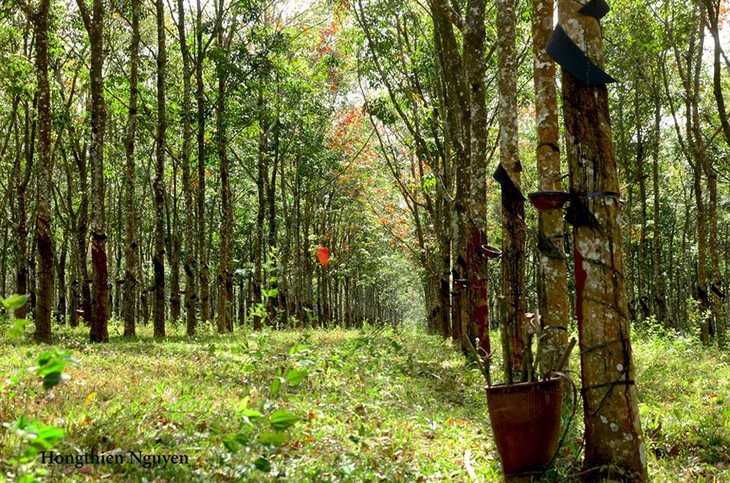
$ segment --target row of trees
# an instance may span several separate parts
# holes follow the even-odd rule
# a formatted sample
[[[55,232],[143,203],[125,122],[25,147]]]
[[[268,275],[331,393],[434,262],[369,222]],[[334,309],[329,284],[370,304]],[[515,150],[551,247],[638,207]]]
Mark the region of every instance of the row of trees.
[[[37,340],[50,340],[52,319],[77,324],[79,314],[90,325],[92,341],[108,341],[108,320],[114,316],[124,321],[124,335],[134,336],[137,322],[153,320],[155,336],[164,336],[166,320],[185,320],[190,335],[201,321],[215,320],[219,331],[233,330],[234,321],[288,325],[296,323],[358,325],[366,320],[394,322],[413,310],[411,300],[420,296],[405,262],[379,227],[378,216],[393,190],[368,171],[375,161],[359,108],[346,98],[341,70],[348,45],[337,37],[343,9],[288,13],[277,4],[215,2],[215,6],[180,2],[170,8],[163,2],[105,2],[35,5],[19,1],[2,7],[3,120],[2,161],[6,168],[3,208],[5,222],[1,284],[3,292],[30,293]],[[333,253],[326,266],[315,260],[317,245]],[[387,224],[403,229],[396,216],[385,216]],[[29,237],[30,220],[36,220],[36,232]]]
[[[594,470],[615,460],[634,478],[646,477],[631,354],[628,320],[654,319],[667,327],[697,331],[703,342],[724,345],[726,310],[721,273],[726,273],[727,233],[723,240],[717,230],[726,214],[718,213],[718,183],[725,165],[723,70],[729,68],[721,45],[722,11],[720,2],[641,4],[618,1],[614,11],[632,12],[606,19],[608,70],[623,82],[608,95],[607,90],[563,72],[563,119],[569,173],[561,175],[560,142],[554,66],[544,49],[553,33],[553,3],[536,1],[531,4],[500,1],[489,11],[479,1],[457,5],[434,1],[427,7],[386,2],[359,2],[354,8],[366,48],[360,59],[361,88],[380,142],[381,153],[412,216],[414,244],[412,254],[424,271],[430,328],[448,337],[479,339],[480,349],[489,354],[485,333],[489,313],[495,313],[506,331],[505,347],[512,347],[511,367],[520,371],[527,306],[538,310],[546,333],[547,365],[563,351],[568,321],[577,319],[581,350],[588,449],[585,466]],[[559,16],[563,31],[596,66],[605,65],[598,15],[579,12],[579,3],[561,2]],[[525,212],[526,191],[569,192],[535,197],[536,204],[547,203],[538,214]],[[493,197],[499,188],[486,180],[496,152],[500,157],[493,177],[500,186],[501,199]],[[702,40],[714,40],[712,67],[704,66],[708,56]],[[500,267],[486,261],[497,253],[488,242],[502,247]],[[618,442],[609,431],[606,420],[614,421],[624,439]],[[501,294],[490,298],[487,286],[489,279],[501,285]],[[615,114],[616,148],[610,128],[609,103]],[[549,204],[560,199],[570,202],[566,213]],[[415,154],[405,160],[395,155],[400,149]],[[533,152],[519,145],[525,138],[537,149]],[[487,222],[501,219],[501,231]],[[534,91],[528,92],[530,72],[534,79]],[[535,133],[520,137],[520,126]],[[713,97],[701,95],[711,85]],[[619,204],[628,204],[619,219]]]
[[[433,1],[425,13],[415,4],[410,11],[389,2],[360,3],[354,8],[367,45],[360,72],[371,82],[362,88],[374,128],[379,133],[380,147],[412,215],[418,249],[413,252],[425,271],[431,328],[462,343],[466,337],[474,339],[483,354],[489,354],[488,261],[500,252],[489,245],[490,233],[500,233],[488,224],[489,218],[501,220],[501,245],[501,294],[496,297],[496,311],[502,327],[507,373],[526,370],[527,292],[526,270],[528,234],[520,144],[520,72],[529,68],[523,60],[531,45],[534,58],[534,82],[537,182],[545,197],[536,230],[536,294],[546,338],[541,341],[547,351],[544,370],[553,366],[564,350],[570,314],[564,225],[559,205],[549,201],[570,197],[569,220],[573,227],[576,312],[580,339],[586,432],[586,471],[596,478],[610,475],[610,464],[618,464],[627,479],[646,479],[646,461],[640,428],[628,323],[628,303],[624,283],[618,215],[618,176],[608,115],[608,94],[605,85],[590,84],[563,70],[563,111],[571,194],[562,193],[557,93],[555,86],[555,67],[544,51],[551,36],[554,5],[548,1],[533,2],[531,36],[523,36],[518,44],[517,3],[509,0],[497,1],[491,22],[487,22],[487,3],[467,0],[461,11],[455,4]],[[580,3],[560,2],[560,23],[596,65],[604,64],[598,20],[579,12]],[[486,172],[496,150],[500,153],[493,179],[500,185],[500,198],[492,203],[500,215],[489,217]],[[404,162],[389,154],[401,148],[416,154],[409,161],[411,172],[396,168]],[[490,37],[497,39],[489,48],[485,39]],[[432,38],[415,34],[425,30]],[[412,183],[403,183],[403,171]],[[485,26],[494,25],[489,35]]]

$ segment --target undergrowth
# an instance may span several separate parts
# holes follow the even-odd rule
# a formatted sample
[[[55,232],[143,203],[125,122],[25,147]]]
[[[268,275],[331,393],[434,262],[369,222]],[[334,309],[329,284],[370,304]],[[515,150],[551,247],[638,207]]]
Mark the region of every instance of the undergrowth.
[[[419,333],[370,328],[359,331],[247,332],[219,337],[203,327],[199,336],[187,339],[181,326],[169,326],[172,335],[163,341],[155,341],[148,326],[135,341],[120,338],[121,327],[112,325],[110,344],[89,345],[85,329],[58,328],[54,346],[71,350],[80,365],[67,368],[68,381],[49,390],[35,392],[30,403],[24,405],[25,416],[63,429],[65,436],[52,447],[56,454],[71,455],[87,453],[123,455],[130,453],[187,456],[187,464],[153,464],[148,468],[133,462],[102,465],[36,465],[48,481],[109,479],[120,481],[263,481],[276,479],[288,481],[499,481],[501,473],[490,432],[482,376],[448,341]],[[655,481],[728,481],[730,454],[730,363],[727,355],[673,334],[659,334],[645,328],[633,338],[642,416],[649,449],[650,474]],[[14,421],[22,415],[9,378],[34,362],[27,357],[48,348],[33,343],[0,341],[0,422]],[[582,426],[580,410],[553,468],[542,478],[548,481],[571,481],[580,470]],[[10,462],[19,437],[10,430],[0,433],[0,475],[13,476]],[[494,347],[498,346],[496,334],[492,334]]]

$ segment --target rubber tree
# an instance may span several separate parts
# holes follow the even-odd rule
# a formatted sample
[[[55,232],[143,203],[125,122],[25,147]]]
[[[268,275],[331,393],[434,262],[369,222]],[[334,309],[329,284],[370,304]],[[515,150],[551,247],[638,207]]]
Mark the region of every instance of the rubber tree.
[[[35,35],[35,62],[37,83],[37,103],[39,163],[37,175],[36,239],[39,258],[36,295],[37,303],[34,315],[35,323],[35,340],[43,342],[51,342],[51,317],[53,297],[53,250],[51,200],[52,188],[53,160],[51,154],[51,101],[48,74],[48,33],[50,0],[41,0],[34,11],[32,4],[19,3],[32,25]]]
[[[177,23],[182,59],[183,91],[183,97],[181,117],[183,129],[182,160],[181,158],[184,201],[185,206],[184,245],[184,270],[186,278],[185,293],[186,325],[188,335],[194,335],[196,327],[197,291],[197,261],[195,255],[195,221],[194,217],[195,205],[190,165],[192,132],[191,119],[191,78],[190,53],[187,42],[185,18],[185,5],[183,0],[178,0],[177,4],[178,14]]]
[[[545,335],[542,342],[545,355],[542,374],[555,367],[567,342],[567,325],[570,314],[570,304],[568,296],[566,258],[564,248],[564,224],[561,210],[554,208],[539,212],[538,231],[539,270],[538,275],[538,299],[540,319]],[[555,5],[553,0],[533,0],[532,30],[535,102],[537,141],[536,155],[539,189],[543,191],[562,191],[561,182],[558,109],[555,81],[556,68],[545,49],[553,30],[553,14]]]
[[[456,191],[452,231],[455,236],[453,267],[455,292],[452,301],[452,335],[456,340],[464,337],[479,338],[479,348],[482,353],[489,353],[487,287],[486,269],[482,246],[486,244],[486,166],[488,159],[487,139],[488,123],[485,99],[486,43],[485,20],[487,3],[483,0],[469,0],[463,16],[444,0],[434,0],[429,3],[434,25],[434,33],[439,52],[439,74],[442,75],[444,104],[446,108],[446,139],[455,159]],[[456,38],[455,29],[461,34],[461,42]],[[463,47],[461,55],[458,46],[460,42]]]
[[[641,429],[629,325],[629,318],[618,215],[620,206],[618,176],[610,123],[606,82],[611,79],[601,70],[603,63],[602,38],[599,19],[604,13],[578,12],[584,6],[570,0],[559,0],[559,24],[564,37],[558,51],[569,55],[561,61],[566,148],[570,174],[571,205],[568,211],[568,220],[573,226],[576,291],[576,312],[578,323],[585,430],[585,473],[591,481],[616,479],[642,481],[647,480],[646,449]]]
[[[85,0],[76,0],[90,41],[91,129],[90,163],[91,172],[91,255],[93,274],[93,282],[91,298],[91,306],[90,341],[95,342],[108,342],[108,305],[109,297],[106,246],[104,161],[104,138],[106,122],[106,110],[104,92],[104,83],[102,74],[104,55],[103,44],[104,22],[104,2],[100,0],[93,0],[91,12]]]
[[[153,323],[155,337],[165,337],[165,210],[164,206],[165,190],[164,180],[165,164],[165,149],[167,128],[166,119],[166,79],[167,55],[165,25],[165,8],[162,0],[156,0],[157,32],[157,41],[158,45],[156,78],[157,86],[157,118],[155,140],[155,175],[153,184],[155,215],[154,253],[153,260],[154,282]]]
[[[506,367],[506,372],[521,371],[524,348],[523,338],[525,305],[525,248],[526,232],[524,203],[525,199],[520,189],[522,167],[519,159],[517,105],[517,57],[515,49],[516,35],[515,0],[498,0],[497,5],[497,34],[500,135],[499,143],[500,153],[500,163],[494,176],[501,186],[502,216],[502,288],[500,318],[504,329],[502,333],[509,347],[511,369]]]
[[[217,329],[218,333],[232,332],[233,274],[233,205],[230,181],[230,163],[228,157],[228,138],[226,112],[226,101],[228,78],[227,61],[230,53],[231,39],[234,29],[230,28],[226,32],[223,25],[225,5],[223,0],[219,0],[216,4],[216,45],[224,56],[216,67],[218,86],[217,97],[215,106],[216,128],[216,146],[220,164],[221,202],[221,222],[220,253],[217,282]]]
[[[139,0],[131,0],[132,15],[131,24],[130,67],[130,88],[127,130],[124,142],[126,162],[125,169],[125,252],[125,274],[122,307],[122,316],[124,323],[124,336],[133,337],[136,333],[136,311],[138,291],[138,249],[137,218],[135,194],[136,172],[135,145],[136,137],[138,106],[138,79],[140,35],[139,26],[140,9]]]

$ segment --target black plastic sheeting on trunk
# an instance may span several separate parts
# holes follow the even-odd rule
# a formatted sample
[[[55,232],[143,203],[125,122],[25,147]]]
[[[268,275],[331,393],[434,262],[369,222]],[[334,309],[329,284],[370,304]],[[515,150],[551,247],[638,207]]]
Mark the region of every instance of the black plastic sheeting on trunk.
[[[566,33],[560,25],[557,25],[546,47],[546,51],[560,66],[582,82],[588,86],[598,86],[617,81],[592,62],[581,50]]]
[[[492,176],[500,185],[502,190],[508,199],[515,201],[526,201],[527,199],[517,187],[510,176],[501,163],[500,163]]]
[[[610,11],[610,7],[605,0],[592,0],[578,11],[578,13],[584,15],[593,17],[600,20],[602,18]]]

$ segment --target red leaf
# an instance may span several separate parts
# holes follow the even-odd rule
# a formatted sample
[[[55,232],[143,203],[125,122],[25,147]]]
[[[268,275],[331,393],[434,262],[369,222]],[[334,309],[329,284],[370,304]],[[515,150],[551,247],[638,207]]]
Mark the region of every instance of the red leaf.
[[[318,246],[317,249],[317,257],[321,264],[325,267],[327,267],[330,256],[330,253],[328,249],[322,246]]]

